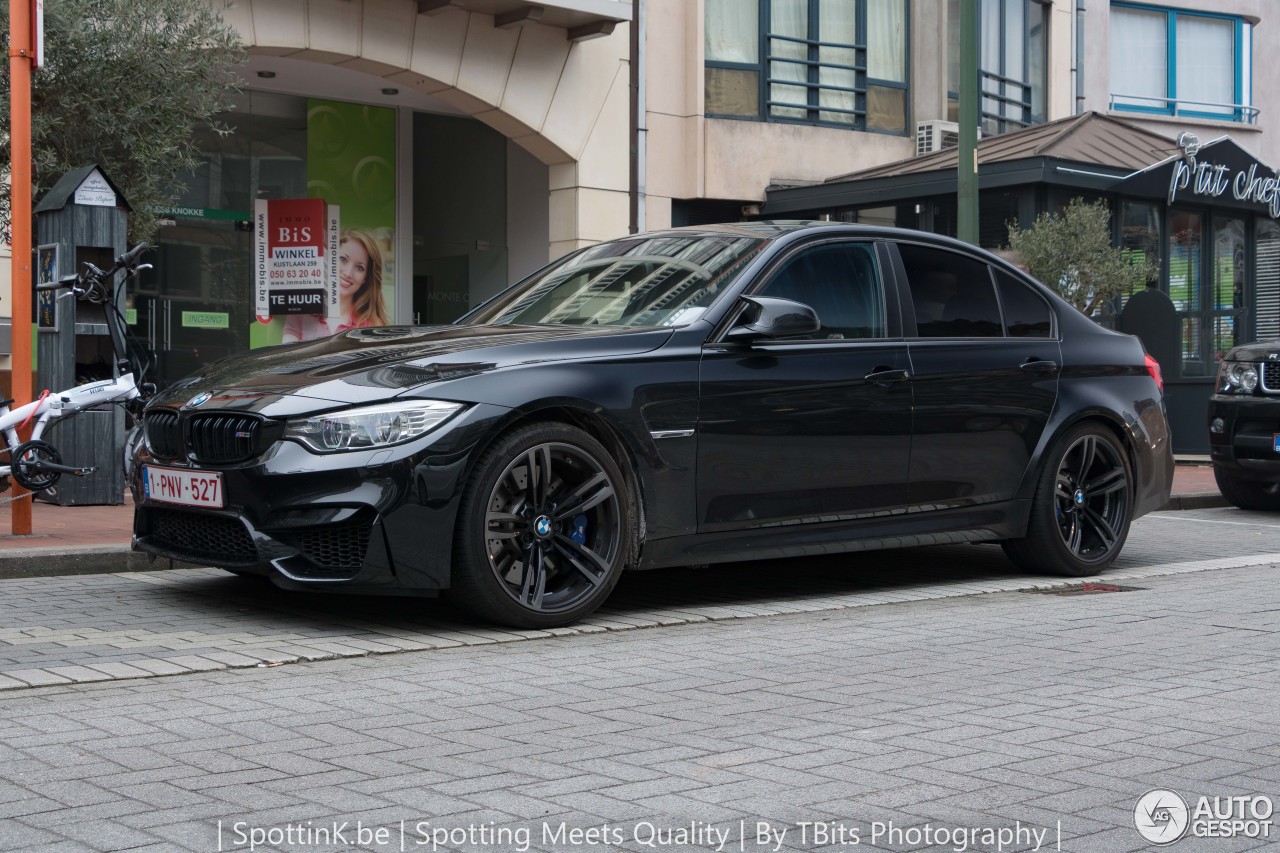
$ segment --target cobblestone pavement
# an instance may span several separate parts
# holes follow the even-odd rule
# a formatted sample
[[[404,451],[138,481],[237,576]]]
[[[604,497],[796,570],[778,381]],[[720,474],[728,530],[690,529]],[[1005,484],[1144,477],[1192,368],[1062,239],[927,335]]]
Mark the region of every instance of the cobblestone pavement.
[[[1134,803],[1152,788],[1169,788],[1185,797],[1280,796],[1280,707],[1274,692],[1280,669],[1280,589],[1271,566],[1149,576],[1127,592],[1070,595],[1008,592],[454,648],[426,652],[14,690],[0,696],[0,850],[151,851],[241,849],[305,850],[712,850],[725,838],[724,850],[831,850],[870,849],[1123,851],[1149,849],[1133,826]],[[201,575],[186,580],[203,591],[184,600],[163,586],[168,608],[218,605],[223,624],[274,619],[297,631],[305,625],[283,610],[240,612]],[[1212,852],[1263,848],[1265,839],[1183,839],[1178,849]],[[925,843],[964,828],[1008,832],[1007,842]],[[1217,550],[1274,534],[1246,526],[1235,536],[1213,533]],[[120,630],[126,611],[108,601],[102,630]],[[310,843],[336,831],[337,844]],[[760,844],[758,822],[775,835]]]
[[[1063,584],[1063,580],[1018,574],[997,546],[952,545],[785,561],[639,573],[625,577],[608,605],[592,618],[572,628],[549,631],[502,630],[479,625],[434,600],[311,595],[282,592],[264,582],[210,569],[0,580],[0,693],[43,685],[86,682],[513,641],[544,637],[865,606]],[[1280,517],[1231,509],[1158,513],[1139,520],[1120,559],[1103,579],[1118,580],[1217,568],[1280,563]]]

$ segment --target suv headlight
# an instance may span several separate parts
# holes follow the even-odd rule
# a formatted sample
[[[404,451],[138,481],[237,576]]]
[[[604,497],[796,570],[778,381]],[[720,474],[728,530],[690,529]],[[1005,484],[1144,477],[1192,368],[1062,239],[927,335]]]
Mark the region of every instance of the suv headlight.
[[[1258,384],[1259,375],[1256,364],[1246,362],[1224,361],[1220,363],[1217,385],[1218,393],[1231,394],[1252,394]]]
[[[360,450],[390,446],[403,443],[424,435],[463,408],[463,404],[433,400],[416,400],[356,408],[291,420],[286,424],[285,437],[298,440],[310,449],[323,453]]]

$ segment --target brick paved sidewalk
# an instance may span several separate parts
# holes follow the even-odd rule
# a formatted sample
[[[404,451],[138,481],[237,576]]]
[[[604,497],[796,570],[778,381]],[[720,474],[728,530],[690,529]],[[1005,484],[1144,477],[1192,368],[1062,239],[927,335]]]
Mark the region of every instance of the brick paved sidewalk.
[[[1271,568],[1254,568],[1148,579],[1137,592],[1073,596],[1012,593],[358,659],[21,691],[6,700],[0,720],[0,850],[165,853],[248,848],[234,833],[285,827],[389,827],[388,843],[259,846],[259,850],[432,850],[414,841],[444,830],[440,850],[676,851],[716,849],[715,843],[643,843],[648,833],[687,828],[728,833],[727,851],[850,850],[815,839],[815,824],[858,831],[862,850],[959,849],[907,841],[909,828],[1021,828],[1047,833],[1041,849],[1098,852],[1151,850],[1134,827],[1134,805],[1146,791],[1165,787],[1187,799],[1280,794],[1275,678],[1280,669],[1280,591]],[[1176,847],[1197,853],[1265,849],[1270,840],[1186,838]],[[621,832],[616,843],[572,845],[555,839],[558,828],[586,830],[607,825]],[[756,844],[756,821],[767,821],[777,844]],[[889,821],[905,833],[898,844],[882,833]],[[1001,850],[1032,850],[1025,836]],[[399,847],[401,820],[410,833],[407,847]]]

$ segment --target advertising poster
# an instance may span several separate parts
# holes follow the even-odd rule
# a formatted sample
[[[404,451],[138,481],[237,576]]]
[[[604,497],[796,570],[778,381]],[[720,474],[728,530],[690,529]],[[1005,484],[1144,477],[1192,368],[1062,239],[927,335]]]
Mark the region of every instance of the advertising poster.
[[[331,254],[327,246],[329,234],[326,206],[322,199],[292,199],[274,200],[258,199],[255,204],[255,244],[257,280],[255,290],[255,315],[261,322],[279,315],[312,315],[337,316],[337,284],[326,276]]]
[[[396,116],[394,110],[320,99],[308,99],[307,154],[308,197],[340,211],[340,222],[331,216],[326,222],[330,243],[338,245],[330,260],[336,286],[336,305],[315,313],[272,311],[270,323],[254,323],[250,337],[252,347],[317,339],[349,329],[383,325],[393,322],[396,189]]]

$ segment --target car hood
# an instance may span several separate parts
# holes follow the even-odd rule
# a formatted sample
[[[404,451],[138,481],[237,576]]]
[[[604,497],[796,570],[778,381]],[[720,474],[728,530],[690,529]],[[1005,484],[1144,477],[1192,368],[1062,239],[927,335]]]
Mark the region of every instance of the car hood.
[[[1232,349],[1226,356],[1226,360],[1256,362],[1280,360],[1280,342],[1272,341],[1247,344]]]
[[[385,400],[435,383],[532,363],[625,355],[647,352],[661,345],[671,336],[671,329],[598,327],[473,326],[399,326],[352,330],[311,342],[270,347],[219,361],[166,389],[155,398],[152,405],[253,411],[274,416],[301,414],[332,404],[355,404]]]

